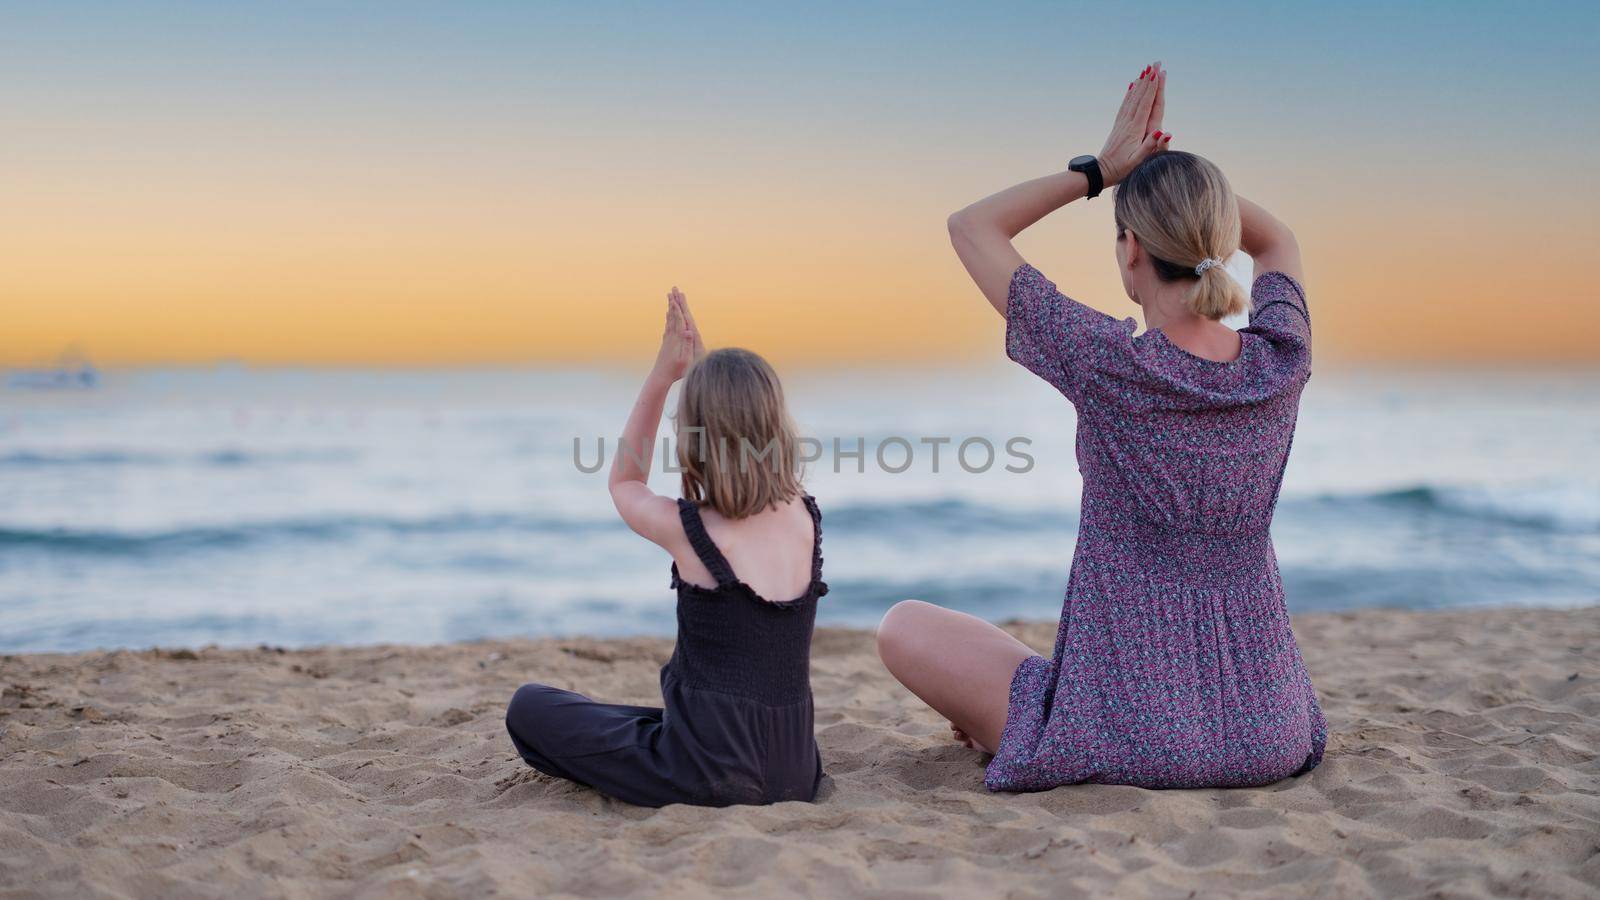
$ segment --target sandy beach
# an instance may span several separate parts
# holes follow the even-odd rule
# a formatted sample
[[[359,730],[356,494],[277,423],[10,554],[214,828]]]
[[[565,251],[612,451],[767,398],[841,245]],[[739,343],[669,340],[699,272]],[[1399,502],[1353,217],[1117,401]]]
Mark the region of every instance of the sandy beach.
[[[1306,615],[1295,622],[1333,732],[1325,763],[1311,775],[1257,790],[1156,792],[1117,786],[1077,786],[1029,796],[985,793],[979,757],[949,741],[943,724],[883,672],[866,631],[819,630],[813,659],[818,735],[829,777],[819,803],[736,809],[635,809],[530,771],[513,754],[501,725],[505,701],[520,682],[537,679],[620,701],[651,702],[670,639],[490,641],[431,647],[129,651],[4,657],[0,674],[0,896],[186,896],[737,895],[1176,896],[1230,894],[1353,896],[1593,896],[1600,886],[1600,607],[1569,611],[1388,612]],[[1014,624],[1024,641],[1047,651],[1055,623]]]

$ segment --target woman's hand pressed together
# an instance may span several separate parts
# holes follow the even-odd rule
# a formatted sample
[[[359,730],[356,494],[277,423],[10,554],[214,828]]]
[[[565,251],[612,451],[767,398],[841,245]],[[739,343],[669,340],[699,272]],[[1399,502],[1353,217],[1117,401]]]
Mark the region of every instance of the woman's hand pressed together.
[[[1025,182],[978,201],[951,215],[947,223],[954,249],[977,286],[1000,315],[1006,315],[1008,286],[1014,273],[1025,261],[1011,242],[1015,236],[1050,213],[1086,196],[1090,185],[1084,173],[1066,171]],[[1148,66],[1127,89],[1098,161],[1106,188],[1118,183],[1145,159],[1167,147],[1172,135],[1160,131],[1164,114],[1166,73],[1158,62]]]
[[[1145,69],[1137,80],[1130,84],[1106,142],[1098,158],[1105,186],[1109,187],[1118,183],[1146,158],[1166,148],[1172,135],[1161,131],[1164,112],[1166,74],[1159,61]]]

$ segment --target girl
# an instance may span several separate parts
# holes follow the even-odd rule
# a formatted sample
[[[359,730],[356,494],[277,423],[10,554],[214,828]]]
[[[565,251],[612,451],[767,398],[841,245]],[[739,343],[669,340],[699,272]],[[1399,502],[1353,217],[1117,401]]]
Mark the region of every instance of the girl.
[[[666,328],[657,358],[628,419],[610,475],[610,494],[621,517],[634,531],[665,549],[673,558],[671,587],[677,591],[678,641],[659,678],[666,708],[603,704],[572,692],[534,683],[519,688],[508,707],[507,724],[514,747],[529,765],[548,774],[585,784],[621,800],[649,807],[680,803],[714,806],[814,799],[822,774],[813,728],[809,653],[817,600],[828,591],[822,577],[820,510],[801,485],[797,438],[777,376],[763,358],[743,349],[722,349],[707,355],[684,296],[674,287],[668,297]],[[678,460],[682,468],[682,500],[657,495],[646,485],[653,446],[667,392],[683,378],[676,419]]]
[[[1039,790],[1079,781],[1181,787],[1261,785],[1316,767],[1325,746],[1325,722],[1290,627],[1269,530],[1311,357],[1311,331],[1299,250],[1291,231],[1260,207],[1236,197],[1220,169],[1196,155],[1167,151],[1172,136],[1162,131],[1165,74],[1157,62],[1131,84],[1101,156],[1074,159],[1069,170],[1012,187],[954,214],[948,223],[956,251],[981,292],[1007,321],[1007,355],[1058,388],[1077,409],[1077,459],[1084,478],[1080,530],[1053,656],[1048,661],[988,622],[912,600],[894,606],[879,627],[879,654],[900,682],[949,719],[958,740],[992,753],[985,784],[994,790]],[[1055,209],[1095,195],[1104,185],[1116,185],[1114,253],[1126,293],[1142,310],[1147,330],[1136,338],[1132,320],[1120,321],[1067,298],[1014,250],[1011,238]],[[1237,334],[1218,320],[1245,310],[1248,300],[1221,264],[1241,246],[1256,264],[1249,326]]]

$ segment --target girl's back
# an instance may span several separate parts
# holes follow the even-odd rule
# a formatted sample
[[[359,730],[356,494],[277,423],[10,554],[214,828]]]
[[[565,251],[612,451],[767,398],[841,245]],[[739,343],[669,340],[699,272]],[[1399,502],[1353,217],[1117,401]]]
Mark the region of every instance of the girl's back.
[[[809,589],[812,578],[813,545],[816,538],[816,526],[802,498],[796,498],[742,519],[729,519],[711,508],[702,506],[700,512],[705,529],[737,575],[759,598],[771,602],[789,601],[801,596]],[[672,548],[680,578],[689,583],[704,588],[716,587],[716,580],[685,540],[683,548]]]
[[[649,781],[668,781],[697,802],[715,805],[812,799],[823,774],[813,733],[814,717],[809,677],[809,652],[817,602],[828,590],[821,578],[821,514],[812,497],[803,496],[796,502],[813,534],[805,546],[806,579],[799,592],[769,601],[740,577],[705,526],[700,506],[685,500],[678,501],[681,523],[697,565],[710,576],[706,585],[687,582],[675,562],[673,570],[677,601],[678,640],[672,657],[660,672],[665,711],[662,727],[653,734],[650,757],[635,764],[662,773],[646,775]]]

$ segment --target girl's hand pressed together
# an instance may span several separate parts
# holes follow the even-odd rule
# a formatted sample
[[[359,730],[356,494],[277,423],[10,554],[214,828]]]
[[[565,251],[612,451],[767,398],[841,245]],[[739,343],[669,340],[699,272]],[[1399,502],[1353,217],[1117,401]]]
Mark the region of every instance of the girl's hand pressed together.
[[[1106,187],[1117,184],[1148,156],[1167,148],[1172,134],[1162,132],[1166,73],[1158,61],[1144,70],[1128,89],[1106,142],[1098,158]]]
[[[689,313],[685,296],[674,286],[669,293],[665,327],[660,348],[651,375],[669,382],[675,382],[681,379],[703,349],[698,332]]]
[[[704,353],[704,347],[683,294],[675,286],[669,291],[663,335],[656,359],[625,424],[609,477],[610,493],[620,516],[634,531],[664,547],[672,548],[684,538],[676,500],[658,495],[649,489],[647,482],[654,453],[655,441],[665,402],[673,384],[683,378],[696,359]]]
[[[685,296],[675,285],[669,295],[669,299],[675,295],[693,336],[693,352],[695,360],[705,355],[706,351],[704,344],[691,310],[690,310]]]

